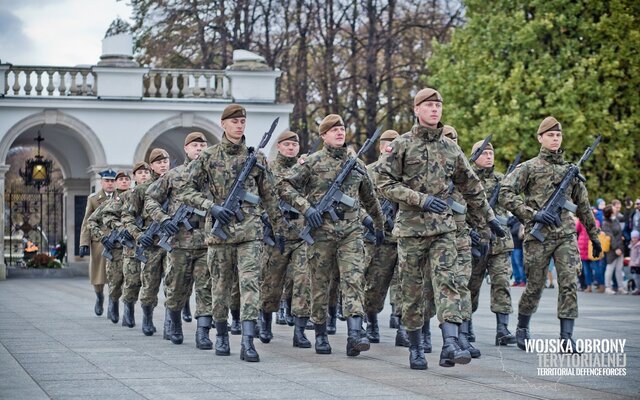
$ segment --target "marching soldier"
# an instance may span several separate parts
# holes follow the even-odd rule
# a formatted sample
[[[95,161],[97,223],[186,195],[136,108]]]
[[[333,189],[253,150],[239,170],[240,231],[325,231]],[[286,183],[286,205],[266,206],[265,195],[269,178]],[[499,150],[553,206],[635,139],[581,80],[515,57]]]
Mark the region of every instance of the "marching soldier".
[[[469,351],[461,349],[458,342],[458,328],[462,321],[459,286],[454,273],[457,261],[456,238],[456,224],[447,202],[450,181],[457,186],[467,202],[470,212],[489,217],[489,227],[499,235],[505,235],[488,206],[481,184],[473,172],[464,154],[457,145],[442,135],[443,126],[440,122],[442,111],[442,97],[435,89],[427,88],[418,92],[414,99],[414,109],[418,122],[411,131],[401,136],[390,144],[378,167],[378,187],[387,199],[400,203],[393,234],[398,238],[398,250],[403,311],[402,320],[408,331],[410,342],[410,368],[415,369],[427,369],[427,363],[424,356],[423,339],[421,330],[424,324],[424,285],[433,285],[436,310],[443,336],[443,347],[440,356],[440,366],[447,367],[469,363],[471,359]]]
[[[536,312],[543,290],[549,263],[553,258],[558,274],[558,317],[560,321],[560,335],[566,348],[568,342],[573,343],[572,335],[575,320],[578,316],[576,273],[582,266],[577,246],[575,224],[570,213],[563,209],[559,221],[549,212],[541,210],[547,200],[560,182],[570,166],[564,159],[564,153],[561,147],[563,136],[561,124],[553,117],[546,117],[538,128],[537,135],[541,148],[538,156],[520,165],[510,174],[504,178],[499,199],[501,205],[525,223],[525,236],[523,246],[527,280],[526,288],[519,301],[516,337],[518,347],[525,351],[525,341],[530,339],[529,326],[532,314]],[[596,257],[602,250],[597,234],[598,230],[589,203],[587,190],[581,180],[575,179],[567,193],[577,208],[576,214],[586,229],[593,246],[593,253]],[[545,239],[542,243],[531,235],[531,229],[536,222],[542,224]]]
[[[97,316],[101,316],[103,312],[103,308],[104,298],[103,289],[106,282],[106,261],[101,255],[103,250],[103,246],[97,238],[92,238],[88,226],[88,219],[95,210],[104,202],[111,197],[115,189],[115,182],[116,172],[110,169],[98,173],[101,177],[101,189],[88,197],[87,204],[81,230],[79,255],[83,257],[90,254],[89,275],[91,284],[93,285],[96,296],[96,302],[94,307],[94,311]]]
[[[163,336],[175,344],[181,344],[183,340],[181,312],[188,301],[194,279],[196,288],[196,318],[197,322],[196,347],[203,350],[211,350],[213,345],[209,338],[209,333],[212,323],[211,311],[212,307],[210,277],[206,265],[207,247],[205,241],[204,218],[194,213],[188,221],[193,230],[189,231],[183,226],[179,227],[172,217],[182,204],[177,195],[184,188],[186,179],[185,171],[191,161],[197,159],[207,146],[206,138],[202,132],[192,132],[185,138],[184,147],[186,158],[184,164],[174,168],[150,185],[146,191],[145,211],[166,230],[172,237],[169,243],[173,249],[168,255],[165,283],[166,300],[165,328],[169,319],[171,324]],[[163,210],[162,205],[168,199],[168,210]]]
[[[343,163],[353,156],[349,155],[345,146],[345,128],[341,117],[332,113],[324,118],[319,127],[319,133],[324,142],[324,148],[308,156],[303,164],[296,164],[288,175],[278,185],[279,192],[283,200],[302,212],[308,225],[315,230],[314,235],[315,243],[307,247],[307,257],[311,282],[312,310],[312,320],[315,324],[316,341],[315,348],[317,354],[331,354],[331,347],[328,341],[326,326],[328,299],[331,280],[339,272],[344,311],[348,324],[347,356],[357,356],[362,351],[369,350],[370,344],[368,339],[361,334],[364,311],[364,263],[362,226],[359,219],[361,203],[372,218],[377,240],[381,244],[384,237],[382,212],[375,196],[373,185],[368,175],[352,171],[339,190],[356,200],[352,209],[340,204],[335,207],[340,220],[334,222],[321,214],[314,206],[327,191],[339,172]],[[358,161],[364,171],[365,164]]]

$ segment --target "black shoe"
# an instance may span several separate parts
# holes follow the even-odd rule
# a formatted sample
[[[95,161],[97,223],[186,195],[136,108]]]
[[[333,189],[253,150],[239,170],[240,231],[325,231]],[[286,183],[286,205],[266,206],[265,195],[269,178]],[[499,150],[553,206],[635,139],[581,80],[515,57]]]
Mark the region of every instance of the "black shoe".
[[[474,342],[476,341],[476,337],[473,328],[472,320],[469,320],[469,322],[468,333],[467,338],[469,342]]]
[[[305,334],[305,329],[309,318],[303,317],[294,317],[295,326],[294,328],[293,343],[293,347],[304,348],[311,348],[311,344]]]
[[[423,345],[423,334],[420,330],[416,330],[407,332],[408,337],[410,342],[409,350],[410,354],[409,360],[411,369],[424,370],[428,368],[427,362],[424,353],[425,353]]]
[[[97,316],[101,316],[103,314],[103,310],[104,296],[103,292],[95,292],[96,296],[96,302],[94,306],[94,311]]]
[[[369,339],[370,343],[379,343],[380,341],[379,327],[378,324],[377,313],[368,313],[368,322],[366,330],[366,334],[368,339]]]
[[[272,340],[273,336],[272,329],[272,312],[261,312],[260,325],[261,323],[260,329],[259,338],[262,343],[268,343]]]
[[[171,321],[170,310],[167,308],[165,308],[165,313],[163,327],[163,339],[166,340],[171,340],[171,333],[172,335],[171,326]]]
[[[189,300],[188,298],[182,310],[182,320],[187,323],[192,322],[192,316],[190,308]]]
[[[461,349],[458,343],[458,325],[450,322],[444,322],[441,327],[443,338],[443,345],[440,357],[439,365],[442,367],[452,367],[456,364],[467,364],[472,360],[469,351]]]
[[[329,335],[335,335],[337,330],[336,325],[337,319],[337,307],[335,306],[329,306],[328,309],[328,317],[326,323],[326,333]]]
[[[219,356],[230,356],[230,349],[228,331],[228,326],[226,321],[218,322],[216,320],[215,325],[217,333],[216,336],[215,350],[215,354]]]
[[[423,344],[424,352],[427,353],[431,353],[432,351],[432,345],[430,327],[430,319],[425,319],[425,321],[421,330],[422,335],[423,339]]]
[[[516,344],[516,338],[508,329],[509,318],[509,314],[500,313],[496,313],[497,327],[495,343],[496,346],[507,345],[512,344]]]
[[[347,356],[356,356],[360,354],[360,352],[370,350],[370,343],[366,335],[362,335],[362,317],[358,316],[357,316],[347,318],[348,334],[346,349]]]
[[[170,331],[171,329],[171,335],[170,339],[173,344],[182,344],[184,339],[183,335],[182,326],[181,311],[179,310],[177,311],[170,311],[171,326]]]
[[[311,331],[315,329],[315,325],[308,317],[307,319],[307,323],[305,329]]]
[[[560,320],[561,330],[560,335],[561,343],[561,347],[560,354],[581,354],[577,351],[575,342],[572,337],[574,326],[575,319],[569,319],[561,318]]]
[[[255,329],[256,321],[242,321],[242,335],[241,346],[240,359],[245,361],[252,362],[260,362],[259,356],[254,346],[253,341],[253,336]]]
[[[288,298],[285,302],[286,307],[284,310],[284,315],[287,325],[292,326],[295,324],[293,315],[291,314],[291,310],[292,298]]]
[[[147,305],[141,305],[143,313],[142,332],[147,336],[152,336],[155,331],[155,327],[153,324],[153,306]]]
[[[344,321],[346,320],[346,316],[345,318],[343,314],[343,309],[341,301],[339,301],[336,308],[337,308],[337,310],[336,315],[339,320]]]
[[[526,341],[531,340],[529,328],[530,320],[531,316],[527,315],[519,314],[518,317],[518,322],[516,332],[516,342],[518,347],[522,350],[526,351]]]
[[[232,320],[231,324],[230,333],[233,335],[240,335],[242,331],[240,330],[242,329],[240,319],[240,310],[231,310]]]
[[[119,300],[114,300],[110,298],[109,297],[108,312],[108,316],[112,323],[117,324],[119,320]]]
[[[201,350],[210,350],[213,348],[213,344],[209,337],[209,333],[212,323],[212,318],[209,316],[204,316],[200,317],[197,317],[197,328],[195,336],[196,347]]]
[[[317,354],[331,354],[331,347],[328,340],[327,331],[327,326],[326,322],[321,324],[315,324],[314,328],[315,332],[315,350]]]
[[[283,299],[280,303],[280,307],[276,315],[276,324],[281,325],[286,325],[285,314],[284,309],[285,311],[286,303]]]
[[[469,351],[471,358],[480,358],[481,354],[480,350],[476,348],[469,342],[467,337],[468,333],[468,326],[470,321],[463,321],[459,327],[458,342],[461,349]]]
[[[125,326],[131,328],[135,327],[134,303],[130,303],[125,301],[123,301],[123,311],[122,326]]]
[[[395,307],[392,303],[391,305],[391,309],[392,308],[389,321],[389,328],[392,329],[397,329],[400,323],[399,318],[395,311]]]
[[[410,343],[409,339],[408,334],[404,326],[405,325],[400,324],[397,330],[395,342],[395,346],[402,347],[410,347]]]

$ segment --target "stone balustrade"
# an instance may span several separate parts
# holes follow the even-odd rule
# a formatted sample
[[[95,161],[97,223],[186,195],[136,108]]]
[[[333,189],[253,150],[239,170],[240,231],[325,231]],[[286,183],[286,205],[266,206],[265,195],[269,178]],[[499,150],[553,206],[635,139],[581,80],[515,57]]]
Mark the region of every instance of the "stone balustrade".
[[[0,69],[0,73],[4,72],[4,75],[0,81],[4,83],[2,93],[9,96],[96,96],[97,90],[97,75],[92,71],[91,67],[70,67],[48,66],[17,66],[5,63],[4,68]]]
[[[192,69],[152,69],[143,77],[144,97],[157,98],[207,98],[230,99],[230,87],[229,80],[224,71],[220,70]]]

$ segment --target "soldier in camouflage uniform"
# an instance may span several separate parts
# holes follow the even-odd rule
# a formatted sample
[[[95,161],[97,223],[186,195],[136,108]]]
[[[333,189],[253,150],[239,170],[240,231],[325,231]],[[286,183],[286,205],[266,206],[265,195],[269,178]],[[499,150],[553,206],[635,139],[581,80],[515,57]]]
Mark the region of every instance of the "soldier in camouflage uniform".
[[[118,241],[112,244],[108,242],[107,238],[109,235],[110,231],[104,221],[105,214],[104,211],[107,207],[110,207],[112,202],[119,201],[119,197],[130,188],[131,179],[126,172],[121,171],[116,174],[116,189],[113,196],[108,200],[102,203],[91,215],[88,220],[88,228],[91,234],[92,238],[96,238],[102,243],[104,248],[110,251],[112,256],[112,260],[106,260],[106,274],[109,287],[108,310],[107,316],[115,325],[119,320],[119,300],[122,294],[122,287],[124,278],[123,273],[123,253],[122,246]],[[134,240],[130,236],[127,240]]]
[[[490,251],[486,260],[474,259],[472,274],[469,286],[471,293],[473,313],[477,310],[480,289],[485,275],[488,271],[491,284],[491,311],[496,314],[497,326],[495,345],[516,344],[515,338],[508,329],[509,315],[512,311],[510,288],[510,277],[512,273],[511,259],[510,254],[513,248],[513,241],[510,234],[503,238],[490,236]],[[500,184],[504,177],[502,174],[494,171],[494,150],[492,144],[488,143],[484,151],[475,162],[474,170],[482,182],[487,198],[490,198],[496,186]],[[507,226],[508,212],[497,203],[494,210],[499,220],[502,219],[503,226]],[[482,145],[482,141],[478,141],[472,148],[472,153]]]
[[[154,243],[154,239],[144,235],[146,229],[154,222],[145,210],[146,191],[150,184],[163,175],[169,170],[169,155],[164,149],[156,148],[151,151],[149,158],[149,164],[151,171],[151,179],[133,189],[123,207],[121,219],[124,226],[133,236],[138,244],[144,247],[147,260],[142,266],[141,275],[141,281],[142,285],[139,298],[143,312],[142,332],[147,336],[153,335],[156,329],[153,323],[153,310],[157,304],[158,298],[158,293],[163,276],[165,267],[166,251]],[[142,226],[139,226],[136,220],[142,220]]]
[[[310,290],[309,275],[306,262],[306,243],[298,237],[298,232],[304,228],[302,215],[295,211],[289,211],[281,206],[288,229],[283,237],[275,237],[276,247],[267,246],[265,249],[263,271],[263,281],[261,287],[262,315],[260,334],[260,340],[264,343],[269,343],[273,335],[271,328],[273,312],[278,311],[278,307],[287,275],[291,276],[293,281],[292,290],[292,296],[289,302],[294,319],[294,326],[293,347],[310,348],[311,344],[305,335],[304,331],[310,315]],[[278,153],[274,162],[269,165],[274,177],[276,184],[287,175],[293,165],[297,165],[299,148],[299,138],[295,132],[285,131],[279,135],[276,141]]]
[[[578,316],[576,273],[582,266],[577,246],[575,224],[571,214],[563,209],[558,222],[550,212],[540,210],[550,197],[570,166],[564,159],[564,153],[561,147],[563,136],[561,124],[553,117],[547,117],[542,121],[537,132],[541,148],[538,156],[520,165],[510,174],[503,179],[499,200],[501,205],[525,223],[525,234],[523,246],[525,271],[527,279],[526,288],[519,301],[516,337],[518,347],[525,351],[525,341],[530,339],[529,328],[531,316],[536,310],[541,297],[550,260],[554,260],[558,275],[558,295],[557,314],[560,321],[560,335],[565,343],[573,341],[572,337],[574,321]],[[597,236],[598,232],[588,198],[588,193],[584,185],[579,179],[575,179],[567,194],[572,202],[577,205],[577,216],[585,227],[593,246],[593,255],[598,255],[602,249]],[[540,242],[529,233],[536,222],[544,225],[541,232],[545,237],[544,242]]]
[[[238,273],[241,299],[242,339],[240,358],[246,361],[259,362],[259,356],[254,346],[253,339],[260,306],[259,289],[261,269],[260,259],[262,251],[263,227],[261,217],[263,210],[259,205],[245,201],[239,206],[244,216],[244,221],[237,221],[232,210],[222,206],[250,151],[245,144],[244,130],[246,123],[246,110],[241,106],[234,104],[225,108],[221,117],[221,124],[225,132],[221,142],[206,149],[198,159],[189,164],[187,169],[188,179],[181,200],[194,207],[210,211],[212,218],[207,218],[205,229],[208,233],[212,226],[212,219],[218,221],[224,229],[228,239],[224,240],[214,235],[208,235],[208,265],[212,281],[213,316],[217,332],[215,347],[216,355],[230,355],[227,321],[229,309],[229,299],[234,273]],[[282,215],[278,208],[278,201],[273,188],[273,178],[266,166],[266,161],[263,153],[257,153],[257,162],[266,168],[254,167],[244,184],[245,191],[261,199],[269,218],[273,222],[275,235],[282,235],[281,223]]]
[[[122,325],[133,329],[135,325],[134,305],[138,298],[139,292],[141,285],[141,279],[140,275],[141,269],[140,261],[135,258],[135,249],[125,247],[123,250],[123,281],[122,288],[123,312]],[[123,234],[130,240],[134,241],[134,238],[124,226],[121,219],[122,211],[132,191],[128,190],[117,197],[104,208],[103,213],[103,224],[110,230],[124,230]],[[148,165],[144,162],[138,162],[133,167],[132,172],[136,185],[141,185],[145,182],[150,179],[150,171]]]
[[[436,90],[428,88],[418,92],[414,99],[414,111],[418,119],[418,124],[390,144],[377,169],[378,175],[377,186],[386,198],[399,203],[399,209],[393,233],[398,239],[398,250],[403,309],[402,320],[408,331],[410,340],[410,368],[415,369],[427,369],[427,364],[424,355],[422,328],[424,324],[424,285],[433,285],[437,317],[440,321],[444,341],[439,364],[444,367],[469,363],[471,359],[469,351],[461,349],[458,342],[458,328],[462,320],[459,287],[455,274],[457,260],[456,239],[456,224],[446,200],[449,196],[449,189],[451,181],[459,189],[467,203],[470,212],[488,220],[490,228],[499,235],[505,235],[489,207],[481,185],[460,148],[442,135],[442,98]]]
[[[159,223],[166,232],[172,235],[169,243],[173,249],[168,255],[165,277],[165,292],[166,296],[165,307],[165,332],[162,336],[175,344],[181,344],[183,340],[181,313],[189,299],[189,295],[195,279],[196,293],[196,311],[197,327],[195,339],[196,347],[203,350],[211,350],[213,345],[209,338],[209,331],[212,325],[212,307],[210,278],[206,262],[207,252],[204,227],[205,219],[193,213],[188,222],[194,230],[188,231],[184,225],[179,226],[171,218],[182,204],[177,195],[184,188],[186,179],[185,171],[191,161],[197,159],[207,146],[206,138],[202,132],[192,132],[185,138],[184,149],[186,156],[183,164],[172,169],[161,178],[152,183],[146,190],[145,209],[146,213]],[[162,204],[168,199],[168,210],[163,210]]]
[[[311,281],[312,310],[311,318],[315,325],[316,340],[315,349],[317,354],[330,354],[331,350],[326,331],[327,309],[330,283],[336,273],[340,273],[340,290],[343,301],[344,312],[348,322],[347,356],[356,356],[362,351],[368,350],[370,346],[368,339],[361,334],[364,311],[364,275],[363,232],[359,217],[361,203],[372,218],[377,240],[381,244],[384,236],[382,212],[375,196],[373,185],[368,175],[352,171],[339,190],[356,201],[352,209],[340,203],[335,208],[340,220],[334,222],[327,216],[323,215],[313,207],[325,194],[341,169],[342,165],[352,156],[347,153],[344,124],[340,116],[332,114],[324,118],[319,127],[319,132],[324,142],[324,148],[307,157],[303,164],[296,164],[291,171],[277,186],[282,199],[304,213],[307,223],[313,230],[314,244],[307,247],[307,258]],[[364,163],[358,161],[362,170],[366,169]]]

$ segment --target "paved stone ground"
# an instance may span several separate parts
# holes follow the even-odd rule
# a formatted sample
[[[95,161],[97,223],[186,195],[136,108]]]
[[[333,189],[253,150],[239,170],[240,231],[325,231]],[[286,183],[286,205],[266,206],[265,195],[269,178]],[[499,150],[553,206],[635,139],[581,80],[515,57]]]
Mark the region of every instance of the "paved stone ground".
[[[86,277],[63,279],[11,279],[0,282],[0,399],[133,399],[286,398],[309,399],[357,398],[378,399],[394,398],[473,399],[623,399],[640,398],[639,384],[640,334],[637,329],[639,296],[611,296],[579,293],[581,316],[575,325],[578,338],[626,338],[627,377],[546,377],[537,375],[538,357],[513,348],[498,348],[493,345],[495,317],[489,311],[487,285],[482,290],[481,309],[473,320],[482,357],[467,365],[448,369],[437,366],[441,336],[434,335],[434,353],[427,356],[430,368],[426,371],[413,371],[408,368],[408,349],[393,347],[395,332],[388,328],[389,307],[380,315],[382,342],[355,359],[345,356],[346,324],[340,321],[337,335],[329,337],[335,354],[327,356],[316,355],[312,349],[294,349],[291,345],[291,328],[274,325],[275,338],[268,346],[257,341],[261,362],[249,363],[239,360],[240,336],[231,336],[232,357],[216,357],[212,351],[198,351],[194,345],[195,322],[185,324],[185,344],[177,346],[163,340],[160,333],[147,338],[140,331],[140,308],[136,309],[138,325],[132,329],[113,324],[104,317],[93,316],[93,297]],[[532,323],[535,337],[551,339],[558,336],[558,324],[555,314],[556,289],[545,290],[540,308]],[[160,305],[155,312],[155,325],[161,330],[164,310]],[[523,288],[512,288],[514,301],[520,298]],[[510,328],[516,328],[514,317]]]

